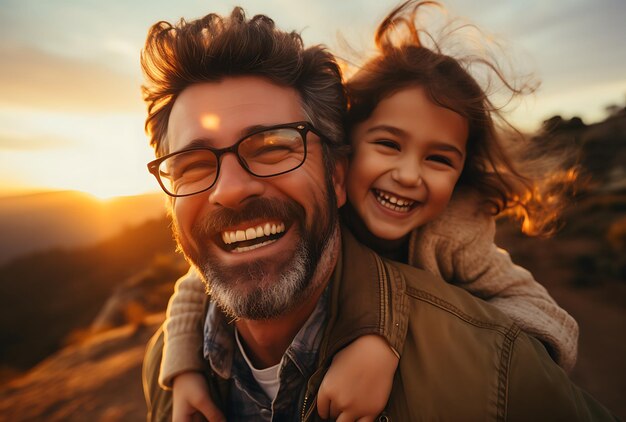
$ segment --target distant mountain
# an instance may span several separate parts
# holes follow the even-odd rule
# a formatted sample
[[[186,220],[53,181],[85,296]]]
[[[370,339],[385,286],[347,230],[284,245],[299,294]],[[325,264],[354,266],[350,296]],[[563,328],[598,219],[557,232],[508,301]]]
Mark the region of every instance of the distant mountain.
[[[133,226],[149,219],[159,218],[165,216],[165,203],[162,195],[156,194],[123,197],[102,201],[83,193],[70,191],[54,191],[0,198],[0,264],[26,253],[57,247],[66,248],[89,245],[113,236],[127,227]]]
[[[579,149],[579,163],[583,170],[583,176],[589,178],[592,183],[588,187],[590,191],[611,192],[617,192],[626,190],[626,109],[622,109],[601,122],[585,125],[577,116],[567,121],[560,116],[554,116],[543,123],[542,131],[534,138],[539,142],[547,144],[573,144]]]
[[[0,368],[0,372],[11,369],[20,370],[28,368],[60,348],[72,333],[87,331],[105,304],[121,286],[128,285],[128,290],[136,300],[130,301],[127,294],[123,302],[131,313],[155,312],[163,310],[173,289],[173,283],[187,268],[180,255],[175,253],[175,245],[166,218],[162,217],[125,230],[117,236],[92,246],[65,250],[53,249],[24,255],[0,266]],[[133,293],[139,284],[147,286],[144,293]],[[151,300],[151,295],[158,292],[163,299]],[[137,315],[129,315],[131,320],[137,319]],[[165,288],[160,287],[162,282],[168,283]],[[156,310],[154,303],[159,303]]]

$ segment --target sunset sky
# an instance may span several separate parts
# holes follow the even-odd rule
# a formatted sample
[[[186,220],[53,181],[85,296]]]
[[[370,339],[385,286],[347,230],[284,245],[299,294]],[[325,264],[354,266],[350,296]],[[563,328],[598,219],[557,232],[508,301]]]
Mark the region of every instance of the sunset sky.
[[[397,2],[376,0],[203,0],[136,0],[132,1],[110,0],[0,0],[0,195],[13,194],[23,190],[66,189],[85,191],[101,197],[134,194],[156,190],[156,183],[147,172],[145,163],[153,157],[143,130],[145,110],[140,94],[141,78],[139,56],[148,27],[158,20],[174,21],[181,17],[192,19],[210,12],[228,13],[234,5],[242,5],[249,14],[264,13],[273,18],[281,28],[301,31],[306,44],[325,43],[332,51],[343,53],[337,36],[339,32],[356,49],[368,48],[375,26]],[[513,58],[522,58],[525,68],[533,71],[543,81],[540,90],[513,115],[513,120],[527,130],[536,129],[541,121],[557,113],[565,117],[581,116],[588,124],[603,118],[607,104],[626,104],[626,51],[623,25],[626,20],[626,3],[622,0],[451,0],[444,3],[452,16],[465,17],[506,44]]]

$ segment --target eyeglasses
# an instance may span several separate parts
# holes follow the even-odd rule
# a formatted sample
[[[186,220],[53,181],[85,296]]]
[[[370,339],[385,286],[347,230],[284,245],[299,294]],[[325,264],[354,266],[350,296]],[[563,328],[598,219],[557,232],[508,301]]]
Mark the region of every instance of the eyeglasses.
[[[275,176],[290,172],[298,168],[304,163],[307,153],[306,138],[309,131],[323,138],[309,122],[295,122],[268,127],[248,134],[230,147],[219,149],[207,147],[193,148],[168,154],[148,163],[148,171],[155,176],[162,189],[169,195],[175,197],[181,197],[193,195],[210,189],[217,181],[219,174],[221,158],[225,153],[232,153],[236,155],[240,164],[248,173],[261,178]]]

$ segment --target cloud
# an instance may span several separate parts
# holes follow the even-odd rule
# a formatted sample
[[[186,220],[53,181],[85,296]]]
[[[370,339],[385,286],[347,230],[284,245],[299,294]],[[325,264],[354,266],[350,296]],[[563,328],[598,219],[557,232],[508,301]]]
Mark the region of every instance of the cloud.
[[[48,149],[48,150],[72,147],[76,145],[74,141],[56,136],[44,135],[31,135],[3,133],[0,133],[0,150],[19,151],[34,151]]]
[[[138,68],[136,76],[115,71],[104,63],[60,56],[29,46],[19,46],[2,43],[0,47],[0,54],[3,58],[3,64],[0,68],[0,91],[2,95],[0,102],[4,107],[13,107],[43,109],[59,111],[90,112],[119,112],[136,111],[142,107],[141,95],[139,86],[141,81]]]

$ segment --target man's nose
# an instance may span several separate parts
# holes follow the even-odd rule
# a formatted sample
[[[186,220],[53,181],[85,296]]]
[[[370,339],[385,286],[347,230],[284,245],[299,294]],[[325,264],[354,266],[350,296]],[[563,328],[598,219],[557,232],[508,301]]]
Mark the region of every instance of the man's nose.
[[[422,174],[421,167],[417,159],[405,159],[400,161],[396,167],[392,171],[392,179],[401,185],[411,187],[419,186],[422,182]]]
[[[260,179],[247,172],[240,164],[235,154],[227,153],[221,157],[221,162],[218,177],[209,195],[209,201],[213,204],[217,204],[229,208],[238,208],[248,199],[262,194],[265,186]]]

